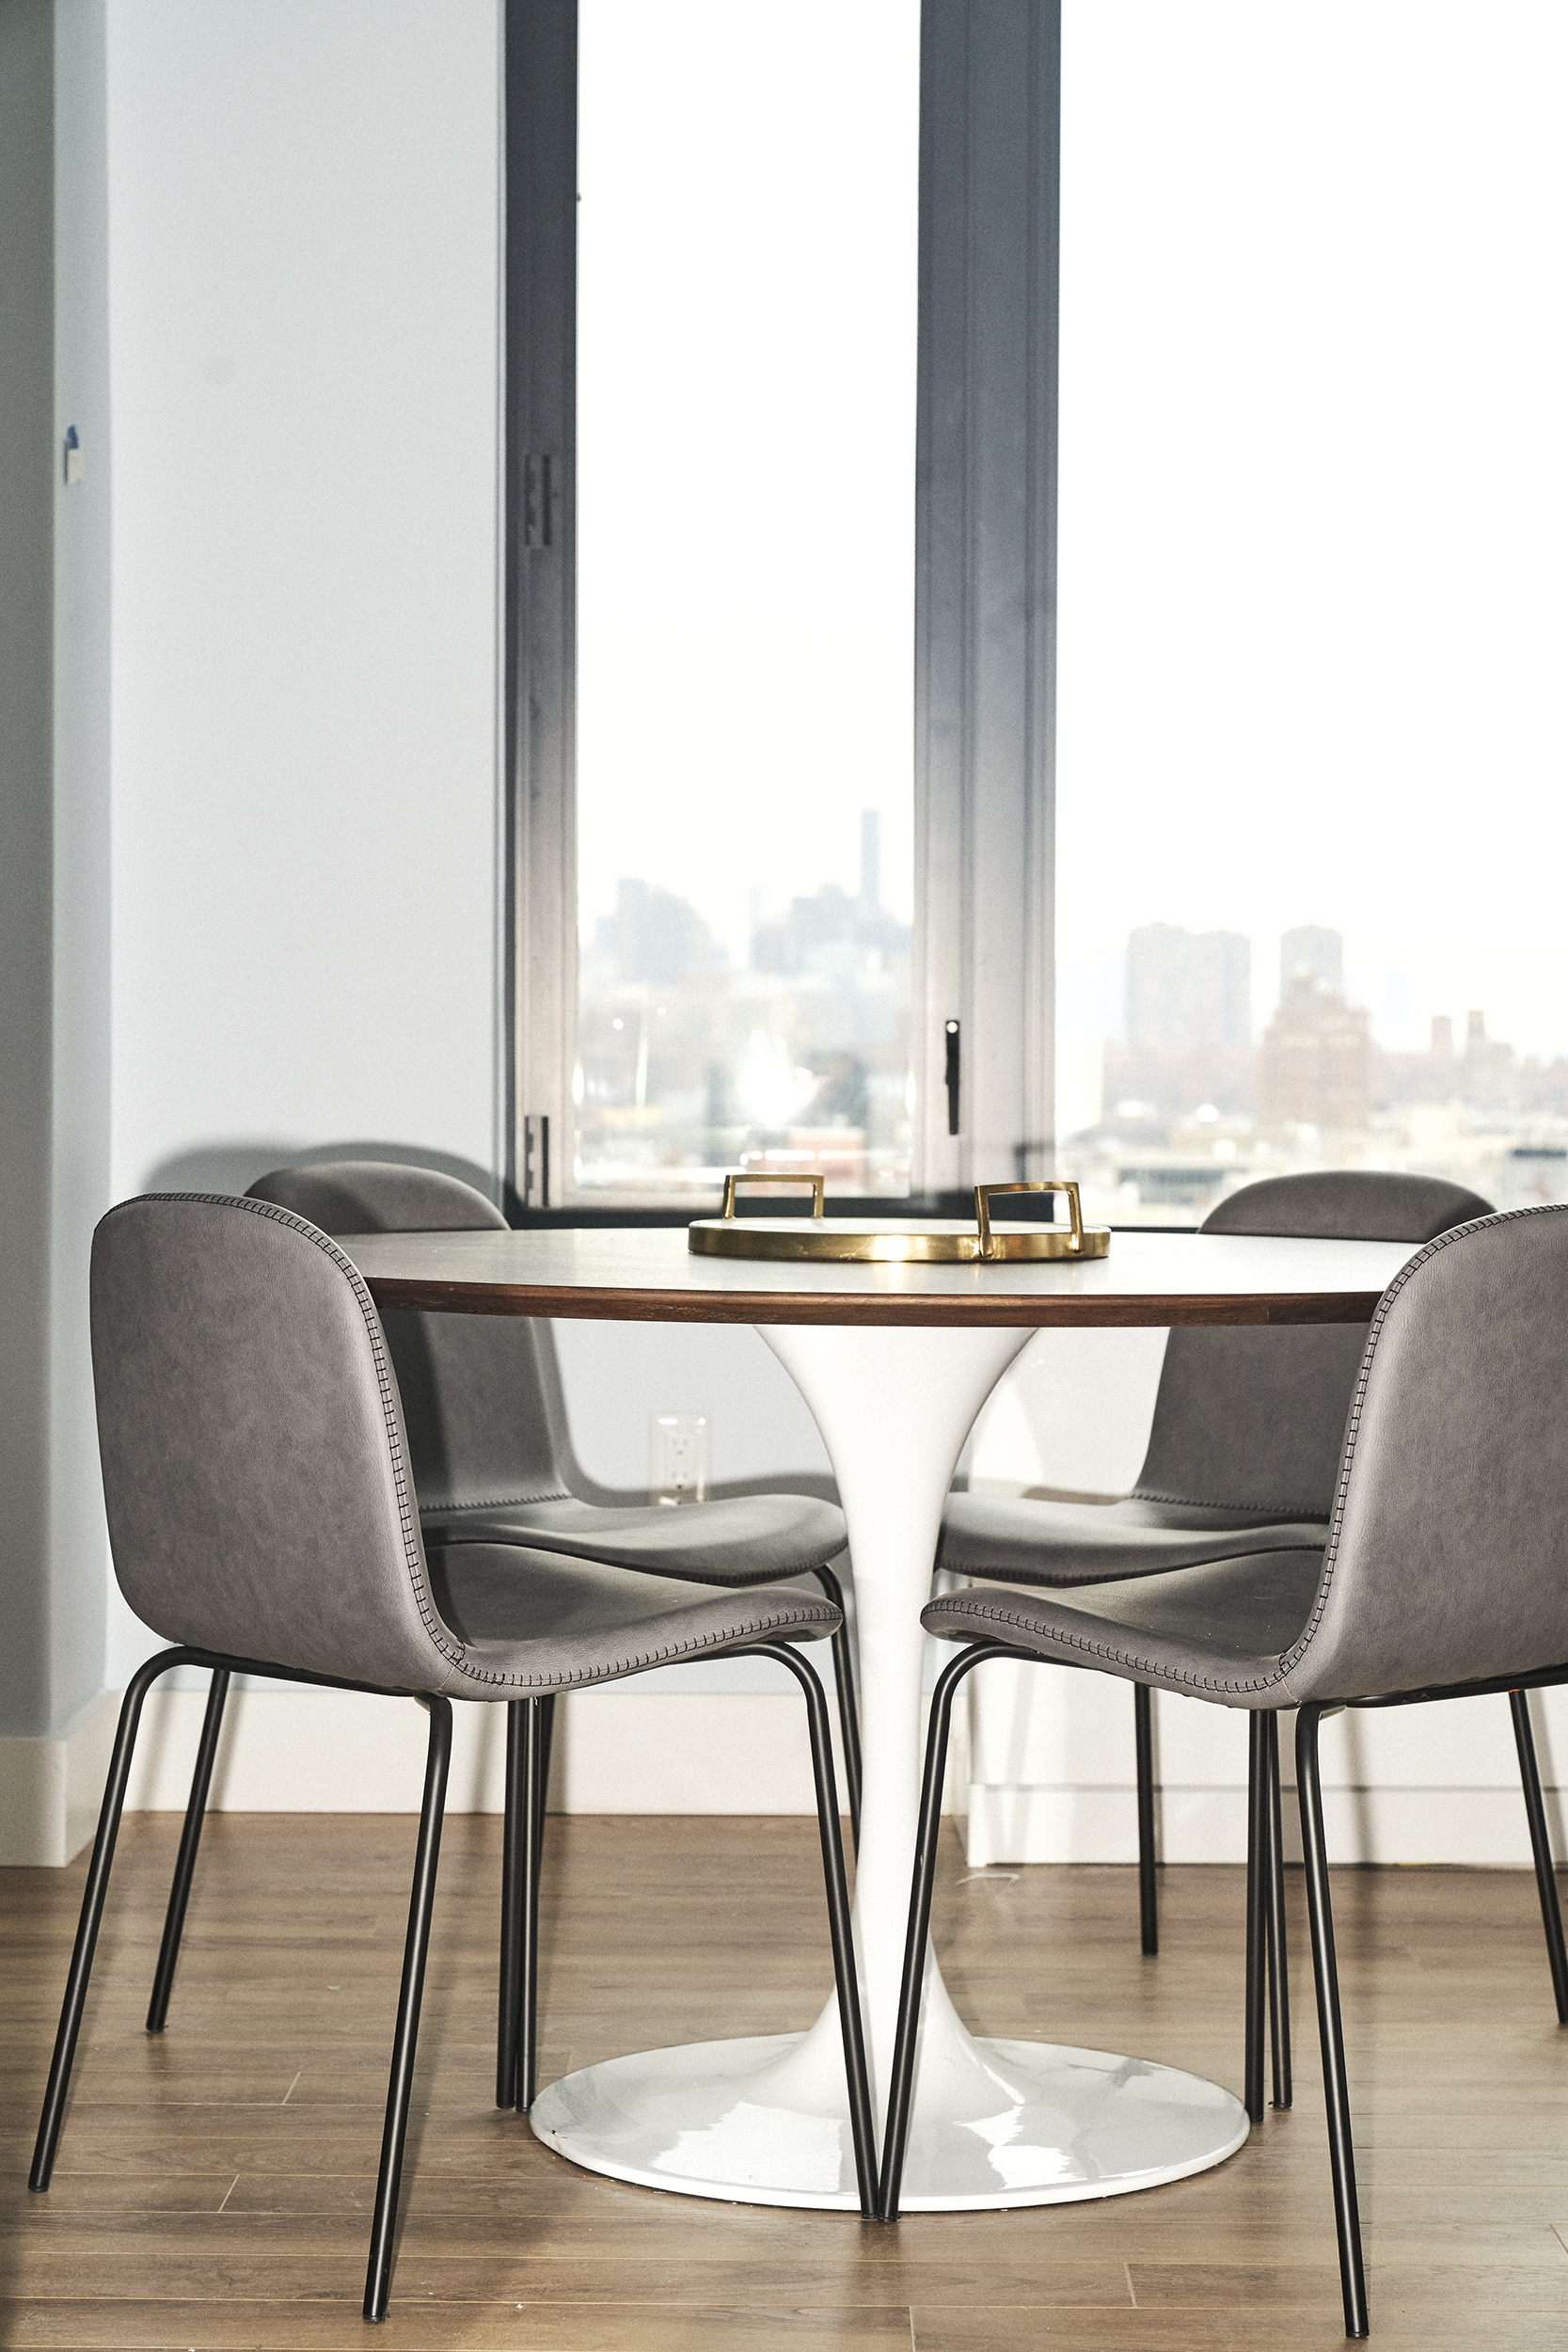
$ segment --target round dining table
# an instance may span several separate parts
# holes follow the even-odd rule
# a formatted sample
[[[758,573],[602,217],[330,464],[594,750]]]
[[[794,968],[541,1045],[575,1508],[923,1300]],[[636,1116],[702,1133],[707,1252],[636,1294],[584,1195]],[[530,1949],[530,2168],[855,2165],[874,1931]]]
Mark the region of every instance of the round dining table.
[[[877,2113],[886,2103],[909,1908],[922,1748],[923,1627],[944,1503],[966,1436],[996,1381],[1038,1327],[1365,1324],[1413,1249],[1410,1244],[1119,1232],[1101,1259],[955,1264],[774,1262],[693,1256],[681,1230],[599,1228],[337,1236],[381,1307],[462,1313],[752,1325],[784,1365],[811,1408],[831,1460],[848,1530],[860,1666],[863,1788],[853,1921]],[[1126,2193],[1183,2177],[1225,2160],[1247,2137],[1245,2110],[1227,2090],[1142,2056],[969,2034],[928,1954],[914,2104],[901,2203],[905,2212],[1040,2205]],[[832,2000],[807,2032],[708,2042],[613,2058],[566,2075],[539,2093],[531,2114],[536,2136],[580,2166],[630,2182],[700,2197],[855,2213],[858,2205],[836,2004]]]

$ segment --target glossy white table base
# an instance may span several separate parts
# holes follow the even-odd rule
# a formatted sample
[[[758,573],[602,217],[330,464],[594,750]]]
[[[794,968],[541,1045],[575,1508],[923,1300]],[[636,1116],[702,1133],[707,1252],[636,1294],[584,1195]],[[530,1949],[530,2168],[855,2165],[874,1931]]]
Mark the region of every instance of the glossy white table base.
[[[921,1625],[944,1502],[963,1441],[993,1384],[1032,1334],[1027,1328],[764,1327],[763,1334],[806,1397],[829,1450],[850,1533],[862,1683],[863,1809],[854,1910],[856,1945],[879,2131],[887,2097],[917,1820],[925,1636]],[[959,2210],[1044,2204],[1131,2192],[1198,2171],[1229,2156],[1247,2136],[1245,2113],[1233,2095],[1197,2077],[1138,2059],[1041,2043],[976,2040],[962,2026],[928,1955],[914,2103],[902,2201],[904,2210]],[[832,1999],[808,2034],[709,2042],[621,2058],[569,2075],[537,2096],[531,2119],[538,2137],[583,2168],[680,2193],[754,2203],[858,2210],[836,2003]]]

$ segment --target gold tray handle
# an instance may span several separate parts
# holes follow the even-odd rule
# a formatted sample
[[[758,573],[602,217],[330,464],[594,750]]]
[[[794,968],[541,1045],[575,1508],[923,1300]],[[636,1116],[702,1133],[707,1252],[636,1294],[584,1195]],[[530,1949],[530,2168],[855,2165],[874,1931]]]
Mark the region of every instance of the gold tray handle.
[[[1071,1254],[1082,1253],[1084,1233],[1079,1184],[1072,1180],[1046,1180],[1036,1182],[1016,1182],[976,1185],[974,1192],[980,1259],[992,1258],[990,1200],[996,1195],[1026,1193],[1064,1193],[1068,1199],[1071,1231],[1069,1248]]]
[[[736,1217],[736,1193],[739,1186],[787,1184],[809,1184],[813,1189],[812,1216],[821,1219],[825,1215],[825,1174],[806,1171],[783,1172],[773,1171],[727,1173],[724,1179],[721,1216],[727,1219]]]

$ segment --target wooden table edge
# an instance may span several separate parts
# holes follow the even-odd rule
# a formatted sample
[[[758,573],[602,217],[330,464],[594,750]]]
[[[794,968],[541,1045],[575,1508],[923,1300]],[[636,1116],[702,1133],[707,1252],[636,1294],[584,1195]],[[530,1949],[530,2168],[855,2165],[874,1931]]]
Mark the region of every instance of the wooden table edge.
[[[1365,1325],[1374,1314],[1383,1292],[1163,1295],[1135,1297],[1001,1295],[993,1298],[929,1293],[874,1296],[761,1291],[745,1293],[363,1276],[373,1300],[383,1309],[558,1319],[836,1326],[870,1325],[942,1327],[1153,1327],[1337,1325]]]

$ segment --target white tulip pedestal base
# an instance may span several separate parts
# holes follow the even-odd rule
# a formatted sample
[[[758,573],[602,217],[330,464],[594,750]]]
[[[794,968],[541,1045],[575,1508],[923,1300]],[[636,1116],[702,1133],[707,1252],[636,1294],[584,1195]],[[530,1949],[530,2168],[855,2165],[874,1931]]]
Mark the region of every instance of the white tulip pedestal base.
[[[963,2211],[1041,2205],[1130,2193],[1203,2170],[1232,2153],[1248,2136],[1242,2105],[1218,2086],[1172,2069],[1095,2050],[969,2037],[949,2011],[940,2054],[925,2041],[900,2201],[904,2212]],[[832,2037],[820,2033],[701,2043],[609,2060],[563,2078],[536,2098],[531,2127],[544,2143],[586,2169],[645,2186],[729,2201],[858,2212],[836,2014],[828,2012]]]
[[[844,1324],[759,1327],[810,1405],[832,1463],[849,1529],[862,1682],[863,1815],[854,1909],[856,1947],[879,2132],[887,2097],[917,1822],[925,1635],[918,1615],[928,1595],[943,1504],[963,1442],[988,1393],[1032,1333],[1025,1327],[913,1327]],[[1139,2058],[1045,2043],[975,2039],[962,2026],[928,1955],[914,2100],[901,2203],[906,2212],[1044,2205],[1132,2192],[1221,2163],[1247,2137],[1241,2102],[1213,2083]],[[858,2211],[836,2003],[805,2034],[698,2043],[616,2058],[569,2075],[538,2094],[531,2118],[537,2137],[582,2168],[668,2191],[736,2202]],[[826,1938],[825,1911],[800,1926]]]

